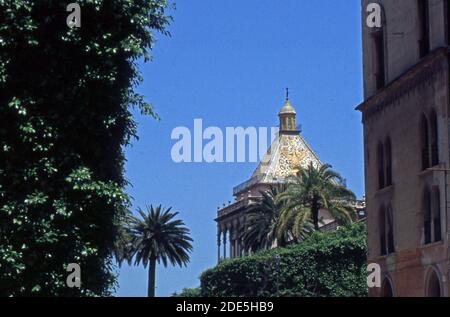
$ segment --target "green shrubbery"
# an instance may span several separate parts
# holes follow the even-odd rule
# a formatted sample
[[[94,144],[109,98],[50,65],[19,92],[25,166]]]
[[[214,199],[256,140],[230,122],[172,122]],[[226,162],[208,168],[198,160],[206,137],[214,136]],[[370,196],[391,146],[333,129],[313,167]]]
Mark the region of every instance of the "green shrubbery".
[[[201,297],[201,290],[198,286],[198,288],[185,288],[178,294],[179,293],[175,293],[171,296],[173,297],[177,297],[192,298]]]
[[[224,261],[214,268],[206,271],[201,276],[201,295],[205,297],[231,297],[252,296],[270,297],[274,296],[329,297],[356,297],[367,296],[366,271],[366,223],[359,223],[331,233],[316,232],[302,243],[288,248],[280,248],[264,252],[248,257]]]

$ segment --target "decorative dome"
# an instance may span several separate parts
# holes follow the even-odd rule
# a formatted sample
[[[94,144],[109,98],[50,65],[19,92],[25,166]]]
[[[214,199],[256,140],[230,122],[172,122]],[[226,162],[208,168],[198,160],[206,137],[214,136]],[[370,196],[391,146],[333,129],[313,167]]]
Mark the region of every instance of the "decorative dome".
[[[279,115],[292,114],[296,114],[296,112],[294,108],[290,102],[289,99],[287,99],[284,105],[281,110],[280,109]]]

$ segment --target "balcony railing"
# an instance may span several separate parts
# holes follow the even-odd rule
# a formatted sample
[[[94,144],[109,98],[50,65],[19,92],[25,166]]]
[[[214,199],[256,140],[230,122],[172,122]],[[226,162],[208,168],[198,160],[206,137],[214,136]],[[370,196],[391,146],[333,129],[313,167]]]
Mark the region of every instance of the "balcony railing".
[[[258,175],[241,184],[233,188],[233,195],[237,196],[236,195],[242,192],[246,189],[262,181],[263,180],[265,175]]]
[[[218,211],[218,218],[220,218],[224,217],[229,214],[233,213],[235,211],[243,208],[248,206],[249,203],[250,205],[251,200],[243,199],[245,200],[238,201],[234,203],[224,207]]]

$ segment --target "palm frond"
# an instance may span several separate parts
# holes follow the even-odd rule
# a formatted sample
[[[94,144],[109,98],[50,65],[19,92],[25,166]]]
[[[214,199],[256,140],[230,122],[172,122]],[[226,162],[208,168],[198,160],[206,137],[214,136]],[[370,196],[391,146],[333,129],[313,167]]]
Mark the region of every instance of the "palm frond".
[[[193,248],[189,230],[185,225],[183,221],[175,218],[179,214],[176,212],[171,212],[171,208],[165,209],[160,205],[156,207],[152,205],[144,210],[140,208],[137,210],[140,217],[132,216],[129,222],[128,231],[131,238],[129,260],[134,259],[134,265],[142,264],[146,268],[150,259],[154,259],[165,266],[171,265],[186,266],[190,259],[190,254]]]
[[[307,168],[299,168],[297,175],[288,179],[288,186],[286,191],[277,197],[277,202],[283,202],[285,205],[280,220],[280,224],[277,230],[279,234],[285,230],[290,230],[296,236],[301,233],[302,224],[306,219],[306,215],[309,215],[316,228],[319,228],[319,224],[320,220],[317,215],[323,209],[328,210],[330,213],[339,223],[344,224],[354,221],[356,218],[356,212],[351,204],[356,200],[355,194],[343,185],[344,183],[342,176],[333,170],[331,165],[325,164],[317,168],[311,163]],[[309,209],[310,212],[300,211],[305,208]]]

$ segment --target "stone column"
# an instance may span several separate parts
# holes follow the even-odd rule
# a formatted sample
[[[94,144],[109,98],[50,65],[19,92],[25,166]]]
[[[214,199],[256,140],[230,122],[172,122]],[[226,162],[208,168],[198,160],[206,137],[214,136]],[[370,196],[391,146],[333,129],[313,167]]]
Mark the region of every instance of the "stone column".
[[[229,236],[230,242],[230,258],[234,258],[235,256],[235,229],[233,225],[230,228],[230,232]]]
[[[240,242],[239,244],[240,236],[240,222],[238,218],[235,223],[235,256],[236,258],[240,257]]]
[[[221,259],[221,238],[222,232],[219,226],[218,228],[217,237],[218,253],[218,261],[217,259],[218,263],[219,263]]]
[[[226,259],[227,255],[226,251],[227,237],[227,229],[225,228],[223,232],[223,259]]]

